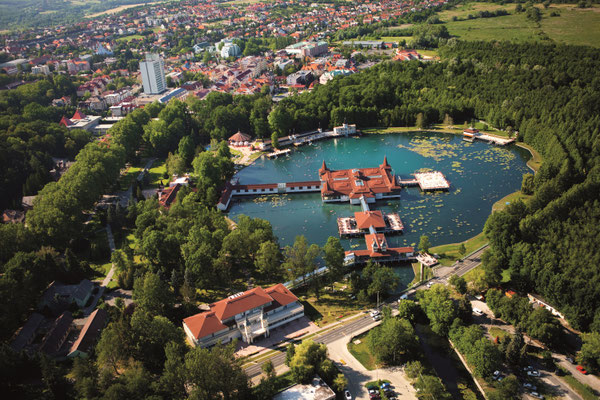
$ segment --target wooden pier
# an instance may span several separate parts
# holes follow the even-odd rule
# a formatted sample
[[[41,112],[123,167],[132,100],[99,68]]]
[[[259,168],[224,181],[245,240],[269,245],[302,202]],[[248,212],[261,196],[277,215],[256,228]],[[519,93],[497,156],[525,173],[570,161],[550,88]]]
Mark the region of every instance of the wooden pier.
[[[279,157],[280,156],[287,155],[291,153],[291,150],[289,149],[280,149],[278,150],[274,150],[276,151],[267,154],[267,157],[270,159],[275,159]]]

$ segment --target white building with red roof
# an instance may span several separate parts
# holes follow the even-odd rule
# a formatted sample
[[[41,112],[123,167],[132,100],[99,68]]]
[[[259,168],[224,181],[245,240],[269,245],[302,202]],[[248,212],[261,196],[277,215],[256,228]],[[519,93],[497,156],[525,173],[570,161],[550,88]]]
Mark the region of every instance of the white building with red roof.
[[[68,129],[84,129],[90,131],[92,131],[99,123],[102,117],[98,116],[90,116],[86,115],[82,112],[77,109],[75,113],[70,119],[63,116],[59,124],[64,126]]]
[[[193,346],[208,347],[214,345],[218,342],[226,343],[240,337],[245,343],[252,343],[254,339],[260,336],[269,336],[270,329],[286,324],[304,316],[304,308],[295,295],[282,284],[278,284],[266,289],[258,287],[234,295],[209,305],[210,310],[183,319],[183,327],[189,341]]]

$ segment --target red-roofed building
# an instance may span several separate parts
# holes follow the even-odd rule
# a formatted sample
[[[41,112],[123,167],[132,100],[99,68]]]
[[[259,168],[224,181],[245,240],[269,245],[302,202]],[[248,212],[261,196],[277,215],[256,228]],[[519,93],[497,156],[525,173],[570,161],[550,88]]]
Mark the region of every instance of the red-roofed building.
[[[379,166],[375,168],[354,169],[340,170],[337,171],[329,170],[324,162],[319,172],[322,199],[325,202],[339,202],[350,201],[351,204],[360,204],[360,197],[364,197],[367,203],[372,203],[379,199],[400,197],[401,186],[398,185],[396,177],[392,172],[390,166],[387,162],[387,158],[384,158],[383,163]]]
[[[183,320],[183,328],[191,344],[195,346],[208,347],[220,342],[226,343],[240,337],[245,343],[252,343],[257,336],[268,336],[271,329],[305,316],[303,305],[299,303],[298,298],[282,284],[278,284],[272,287],[265,289],[258,287],[234,295],[209,305],[210,310],[189,317]]]

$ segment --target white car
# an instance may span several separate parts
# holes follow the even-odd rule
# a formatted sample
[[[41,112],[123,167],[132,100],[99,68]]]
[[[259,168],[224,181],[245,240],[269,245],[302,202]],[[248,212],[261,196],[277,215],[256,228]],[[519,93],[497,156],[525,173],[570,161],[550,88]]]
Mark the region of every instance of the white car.
[[[530,376],[535,377],[539,377],[540,375],[539,371],[535,370],[529,370],[528,372],[527,370],[527,375]]]
[[[374,310],[370,312],[371,317],[374,317],[380,315],[380,311],[378,310]]]
[[[378,321],[382,319],[382,316],[379,314],[373,316],[372,317],[374,321]]]
[[[538,399],[544,399],[544,396],[540,394],[537,392],[534,391],[529,393],[532,397],[534,397]]]
[[[408,294],[404,293],[406,294],[401,295],[400,298],[401,300],[405,300],[408,299]]]
[[[483,315],[483,314],[482,310],[479,309],[474,307],[472,310],[474,314],[478,315],[479,316]]]
[[[352,396],[348,390],[345,390],[344,392],[344,396],[346,400],[352,400]]]

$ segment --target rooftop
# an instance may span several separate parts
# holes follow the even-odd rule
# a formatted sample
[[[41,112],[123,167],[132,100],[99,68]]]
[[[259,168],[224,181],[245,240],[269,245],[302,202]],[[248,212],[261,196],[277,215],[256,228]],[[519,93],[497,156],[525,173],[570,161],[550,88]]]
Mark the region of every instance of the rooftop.
[[[316,375],[311,384],[298,384],[291,386],[273,397],[273,400],[328,400],[335,399],[335,394],[331,388]]]

